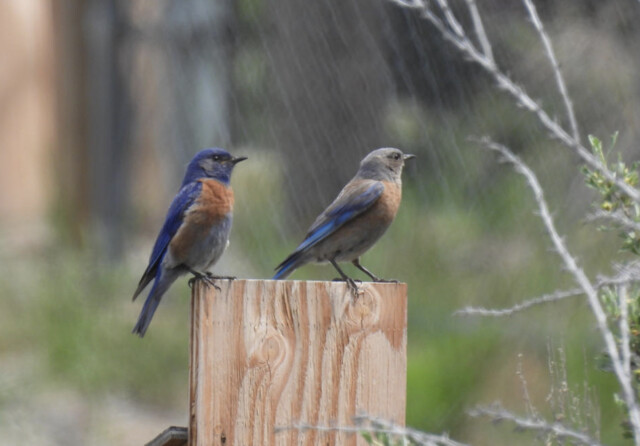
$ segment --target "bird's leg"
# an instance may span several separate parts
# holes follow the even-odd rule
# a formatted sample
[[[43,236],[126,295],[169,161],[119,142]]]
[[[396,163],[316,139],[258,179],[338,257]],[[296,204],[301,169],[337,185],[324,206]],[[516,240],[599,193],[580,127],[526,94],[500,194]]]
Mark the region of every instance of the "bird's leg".
[[[236,276],[220,276],[212,274],[210,271],[206,271],[205,273],[207,277],[211,279],[230,280],[235,280],[236,278]]]
[[[387,283],[398,283],[398,281],[394,279],[384,279],[380,278],[375,275],[362,265],[360,263],[359,258],[356,258],[356,259],[352,261],[353,265],[355,266],[369,276],[374,282]]]
[[[374,282],[378,282],[382,280],[370,271],[362,265],[360,263],[359,258],[356,258],[356,259],[352,261],[352,264],[369,276]]]
[[[357,298],[359,290],[357,285],[353,279],[347,276],[333,259],[329,261],[339,273],[342,279],[341,280],[346,282],[353,295],[354,298]]]
[[[188,282],[188,286],[192,288],[196,280],[202,280],[208,286],[213,286],[216,290],[221,291],[221,288],[216,285],[214,281],[214,277],[207,273],[203,273],[199,272],[187,267],[187,269],[190,273],[194,275]]]

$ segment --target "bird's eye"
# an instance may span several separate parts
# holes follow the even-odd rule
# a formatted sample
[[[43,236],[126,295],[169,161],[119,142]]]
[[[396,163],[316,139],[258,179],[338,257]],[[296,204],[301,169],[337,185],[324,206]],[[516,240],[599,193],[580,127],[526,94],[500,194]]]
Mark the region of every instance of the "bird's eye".
[[[213,161],[217,161],[216,162],[221,160],[221,156],[219,155],[213,155],[213,158],[212,156]]]
[[[400,153],[396,152],[391,156],[396,160],[399,160],[401,157]]]

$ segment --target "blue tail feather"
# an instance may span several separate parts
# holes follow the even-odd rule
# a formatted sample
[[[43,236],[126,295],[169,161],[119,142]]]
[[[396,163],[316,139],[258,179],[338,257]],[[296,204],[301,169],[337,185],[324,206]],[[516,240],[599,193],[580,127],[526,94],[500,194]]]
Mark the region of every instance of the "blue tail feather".
[[[172,283],[174,282],[178,275],[168,272],[157,276],[142,309],[137,322],[132,332],[142,337],[144,336],[150,324],[154,314],[164,294]]]
[[[276,269],[276,273],[271,280],[278,280],[286,278],[290,274],[303,263],[302,260],[302,252],[296,251],[285,259]]]

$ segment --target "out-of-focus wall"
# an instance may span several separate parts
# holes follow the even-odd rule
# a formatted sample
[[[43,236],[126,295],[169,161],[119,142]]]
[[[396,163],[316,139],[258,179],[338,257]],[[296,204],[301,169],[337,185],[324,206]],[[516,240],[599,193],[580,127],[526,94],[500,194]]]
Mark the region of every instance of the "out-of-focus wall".
[[[0,243],[26,241],[41,237],[46,229],[45,219],[52,193],[52,181],[49,166],[53,160],[54,109],[53,55],[50,3],[39,0],[0,2],[0,52],[2,59],[0,66]]]

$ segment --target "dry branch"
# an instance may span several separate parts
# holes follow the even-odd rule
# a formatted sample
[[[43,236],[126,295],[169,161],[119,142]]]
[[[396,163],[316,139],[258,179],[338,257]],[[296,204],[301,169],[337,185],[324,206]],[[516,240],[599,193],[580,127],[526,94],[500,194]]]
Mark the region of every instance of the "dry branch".
[[[558,422],[549,422],[543,419],[522,417],[516,415],[500,407],[483,407],[481,406],[469,411],[469,415],[474,417],[485,416],[489,417],[495,422],[507,421],[513,423],[518,429],[544,433],[551,433],[560,439],[571,440],[580,444],[590,446],[602,446],[599,442],[593,439],[584,433],[573,430]]]
[[[517,313],[538,305],[554,302],[570,297],[576,297],[584,294],[583,288],[575,288],[568,290],[562,290],[527,300],[508,308],[498,309],[491,309],[480,307],[475,307],[469,306],[456,311],[454,314],[464,316],[480,316],[497,317],[510,316]]]

